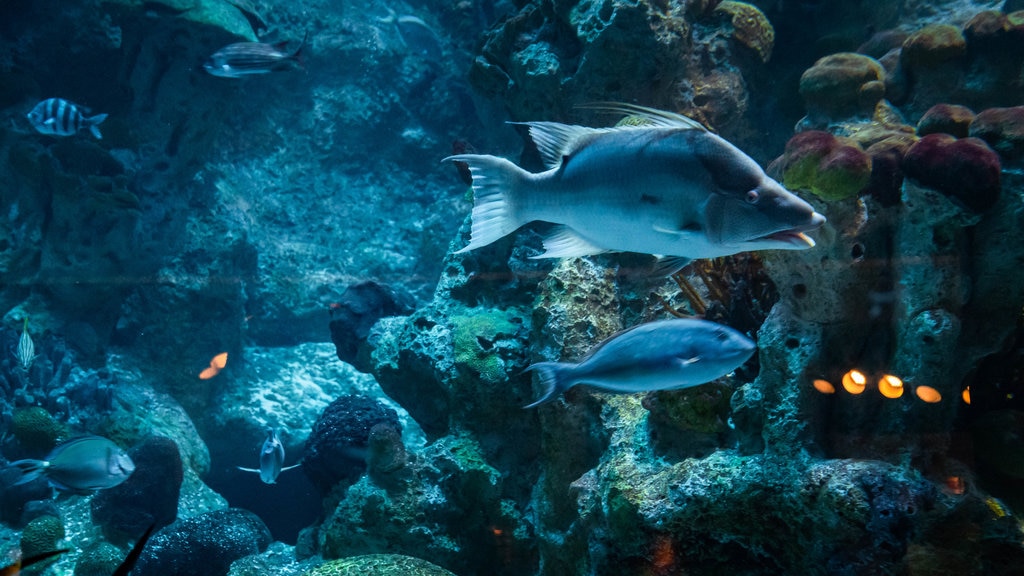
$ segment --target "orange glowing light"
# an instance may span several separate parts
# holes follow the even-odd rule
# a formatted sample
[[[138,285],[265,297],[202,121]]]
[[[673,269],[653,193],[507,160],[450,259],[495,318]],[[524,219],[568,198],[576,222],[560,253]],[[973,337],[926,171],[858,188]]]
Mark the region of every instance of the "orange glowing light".
[[[204,369],[199,375],[199,379],[203,380],[207,380],[212,378],[219,373],[219,369],[211,366]]]
[[[927,403],[937,403],[941,401],[942,397],[938,390],[929,386],[918,386],[915,390],[915,394],[923,401]]]
[[[968,386],[963,390],[962,395],[962,399],[965,403],[969,405],[971,404],[970,387]]]
[[[904,386],[901,379],[891,374],[885,374],[878,380],[878,388],[880,393],[885,397],[893,399],[901,397],[904,392]]]
[[[834,385],[830,382],[826,380],[822,379],[815,379],[813,382],[813,387],[819,392],[823,394],[832,394],[836,392]]]
[[[226,365],[228,357],[228,352],[223,352],[214,356],[210,363],[211,367],[213,367],[219,370],[224,368]]]
[[[944,488],[946,492],[955,495],[961,495],[965,493],[966,489],[966,484],[963,478],[959,476],[950,476],[945,479]]]
[[[845,390],[851,394],[860,394],[865,390],[867,379],[863,373],[856,369],[852,369],[842,376],[842,384]]]

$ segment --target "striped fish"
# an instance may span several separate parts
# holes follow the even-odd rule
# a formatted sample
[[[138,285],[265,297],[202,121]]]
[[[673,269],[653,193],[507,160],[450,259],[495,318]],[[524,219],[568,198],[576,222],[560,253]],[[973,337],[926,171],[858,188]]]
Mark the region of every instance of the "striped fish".
[[[84,116],[90,110],[60,98],[49,98],[38,103],[26,117],[38,133],[60,136],[69,136],[77,133],[84,128],[88,128],[97,139],[103,139],[97,126],[107,118],[108,114],[100,114],[90,117]]]
[[[17,359],[22,369],[28,371],[33,361],[36,356],[35,352],[34,343],[29,334],[28,329],[28,317],[24,319],[23,331],[19,339],[17,351]]]
[[[213,76],[231,78],[239,78],[247,75],[264,74],[276,71],[289,70],[301,65],[301,52],[305,45],[305,36],[298,48],[291,52],[285,50],[288,41],[271,44],[256,42],[244,42],[231,44],[222,48],[209,57],[202,67]]]

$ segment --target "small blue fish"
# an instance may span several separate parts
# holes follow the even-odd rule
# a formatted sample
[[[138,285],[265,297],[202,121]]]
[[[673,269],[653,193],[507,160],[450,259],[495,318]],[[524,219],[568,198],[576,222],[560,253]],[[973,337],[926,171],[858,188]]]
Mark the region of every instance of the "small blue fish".
[[[50,98],[40,102],[28,113],[27,118],[37,132],[48,135],[65,136],[74,135],[84,128],[88,128],[95,138],[102,139],[98,125],[104,121],[108,115],[103,114],[87,117],[88,109],[77,105],[61,98]]]
[[[287,467],[282,467],[285,459],[285,453],[283,445],[279,439],[277,434],[277,430],[267,427],[267,437],[262,446],[260,456],[260,469],[254,469],[237,466],[239,470],[256,473],[260,475],[260,480],[267,484],[272,484],[276,483],[276,479],[281,472],[295,468],[301,465],[301,462]]]
[[[45,460],[24,459],[10,463],[9,467],[19,469],[23,475],[14,485],[23,484],[44,475],[54,487],[64,490],[96,490],[114,487],[125,481],[135,471],[135,465],[127,453],[109,439],[97,436],[82,436],[68,441],[54,448]]]
[[[629,393],[685,388],[704,384],[731,372],[748,360],[756,350],[756,344],[741,333],[727,326],[699,319],[671,319],[642,324],[606,339],[578,363],[556,362],[539,362],[526,369],[538,371],[546,390],[542,397],[524,408],[532,408],[554,400],[559,394],[578,384],[587,384],[606,392]]]

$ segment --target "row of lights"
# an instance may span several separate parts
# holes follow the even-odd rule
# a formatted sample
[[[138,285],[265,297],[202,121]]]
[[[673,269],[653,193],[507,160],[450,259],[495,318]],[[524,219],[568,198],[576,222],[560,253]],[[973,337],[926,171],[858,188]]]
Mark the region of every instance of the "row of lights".
[[[877,388],[880,394],[887,398],[894,399],[902,397],[906,388],[902,379],[894,375],[885,373],[880,376],[877,381]],[[846,392],[858,396],[866,390],[868,383],[868,376],[856,369],[851,369],[843,375],[841,383]],[[921,400],[927,403],[939,403],[942,399],[941,393],[933,387],[921,385],[914,388],[914,394]],[[836,393],[836,387],[826,379],[814,379],[812,384],[817,391],[824,394],[832,394]],[[970,404],[969,387],[962,394],[963,401]]]

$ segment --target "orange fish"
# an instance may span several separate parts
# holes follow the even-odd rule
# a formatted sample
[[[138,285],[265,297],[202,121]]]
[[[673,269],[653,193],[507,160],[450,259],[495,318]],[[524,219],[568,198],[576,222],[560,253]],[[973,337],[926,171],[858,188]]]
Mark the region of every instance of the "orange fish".
[[[199,379],[206,380],[210,379],[216,376],[226,365],[228,357],[227,351],[214,356],[210,363],[209,367],[205,368],[199,375]]]

